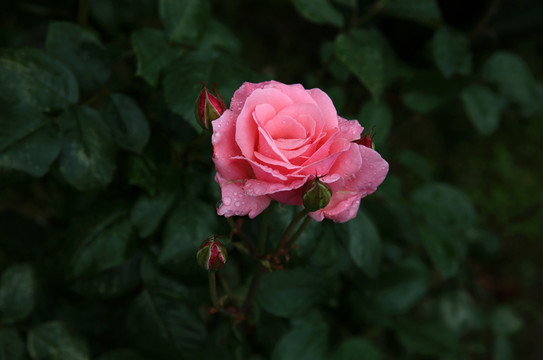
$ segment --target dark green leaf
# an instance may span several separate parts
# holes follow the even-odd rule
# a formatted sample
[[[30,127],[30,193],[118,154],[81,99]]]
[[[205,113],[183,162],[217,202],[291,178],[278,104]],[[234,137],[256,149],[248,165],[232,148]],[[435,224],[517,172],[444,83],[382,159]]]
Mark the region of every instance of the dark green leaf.
[[[428,181],[429,181],[433,178],[432,172],[433,172],[428,159],[418,154],[411,150],[406,149],[399,152],[398,157],[398,161],[413,173],[422,179]]]
[[[492,312],[491,319],[491,324],[493,329],[495,333],[500,333],[510,335],[517,333],[521,329],[523,325],[523,321],[512,309],[508,307],[503,306],[497,308]]]
[[[12,323],[23,320],[31,313],[35,305],[36,287],[33,269],[28,263],[23,265],[15,265],[5,270],[2,274],[0,282],[0,320],[4,323]]]
[[[114,349],[116,350],[111,350],[97,358],[97,360],[144,360],[144,358],[139,355],[136,351],[129,349]]]
[[[388,313],[397,314],[405,312],[424,296],[429,286],[429,276],[427,268],[419,261],[413,260],[408,260],[391,269],[383,272],[374,280],[371,289],[371,297],[375,306]]]
[[[81,244],[73,256],[71,263],[71,272],[73,277],[79,277],[97,274],[102,271],[118,265],[130,257],[134,243],[135,235],[126,210],[118,210],[111,213],[98,223],[94,227],[85,237]]]
[[[143,189],[151,196],[155,196],[157,192],[157,166],[154,160],[150,157],[133,155],[128,157],[127,173],[128,183],[131,185],[135,185]]]
[[[44,323],[35,327],[29,332],[27,342],[28,350],[32,358],[36,360],[87,360],[91,359],[86,343],[81,337],[70,330],[67,326],[60,322],[52,321],[53,322]]]
[[[115,150],[109,129],[97,111],[88,107],[80,107],[76,110],[66,111],[58,121],[65,130],[64,138],[65,142],[59,160],[59,168],[65,179],[76,188],[81,191],[105,187],[112,179],[115,168]]]
[[[385,103],[382,102],[368,101],[364,105],[358,118],[359,121],[364,128],[364,132],[374,134],[373,140],[378,151],[379,146],[384,146],[386,142],[392,122],[392,113]]]
[[[206,26],[209,16],[210,8],[208,0],[159,0],[159,9],[160,17],[167,33],[170,41],[182,44],[195,44],[202,34]]]
[[[468,331],[482,328],[483,324],[481,316],[472,298],[468,292],[461,290],[447,293],[439,299],[439,309],[443,319],[449,328],[460,334],[466,333]]]
[[[382,251],[381,241],[377,229],[373,223],[364,212],[359,211],[356,217],[350,221],[341,225],[336,225],[341,229],[340,238],[343,242],[355,264],[366,273],[369,277],[375,277],[378,272],[381,259]]]
[[[214,19],[210,19],[206,29],[199,44],[199,48],[204,49],[211,49],[209,50],[219,49],[231,54],[237,54],[241,53],[242,45],[240,41],[230,29],[221,23]]]
[[[154,29],[145,28],[132,32],[131,39],[137,59],[137,70],[136,75],[143,77],[150,85],[157,86],[159,79],[160,72],[171,62],[182,54],[182,49],[170,46],[167,40],[166,34],[162,31]]]
[[[441,12],[436,0],[390,0],[385,3],[384,13],[391,16],[411,20],[430,25],[435,25],[441,22]]]
[[[46,46],[48,54],[64,63],[73,73],[76,77],[81,87],[86,91],[95,90],[107,82],[110,75],[110,66],[106,52],[104,47],[95,34],[75,24],[67,22],[54,22],[49,25],[46,42]]]
[[[343,27],[343,18],[341,12],[334,8],[328,0],[292,0],[293,3],[296,9],[305,19],[318,24],[323,24],[327,23],[339,27]]]
[[[24,360],[27,358],[26,355],[25,343],[21,337],[16,331],[9,329],[0,329],[0,360]]]
[[[496,333],[494,339],[492,360],[514,360],[515,358],[514,350],[510,338],[506,334],[502,333]]]
[[[401,319],[396,325],[397,333],[401,342],[410,352],[428,356],[435,356],[442,357],[449,354],[457,354],[457,358],[466,358],[460,355],[460,345],[457,337],[450,329],[440,322],[416,322]]]
[[[294,269],[263,274],[257,297],[258,303],[267,311],[277,316],[290,317],[300,316],[307,312],[325,295],[324,280],[317,274],[313,271],[300,268]]]
[[[72,73],[60,62],[35,49],[22,48],[13,50],[5,50],[0,53],[0,97],[6,100],[19,102],[35,106],[41,109],[46,110],[65,108],[78,101],[78,90],[77,83]]]
[[[119,147],[123,149],[137,153],[141,153],[149,138],[150,134],[150,130],[145,116],[136,102],[129,97],[123,94],[111,94],[103,104],[102,113],[104,119],[111,129],[113,137]]]
[[[218,84],[217,88],[223,99],[230,99],[235,90],[245,81],[252,81],[256,79],[254,74],[241,65],[238,60],[231,60],[225,56],[220,56],[212,55],[208,52],[194,52],[180,60],[175,62],[167,69],[163,85],[165,99],[170,109],[176,114],[180,115],[199,133],[203,130],[197,123],[194,117],[194,108],[196,99],[201,89],[201,82],[208,84],[214,83]]]
[[[116,266],[108,268],[90,277],[78,278],[72,282],[72,289],[77,293],[82,296],[93,299],[110,299],[119,297],[135,289],[140,283],[140,262],[138,257],[134,257]]]
[[[497,129],[500,119],[500,112],[503,104],[492,90],[484,86],[478,85],[470,85],[461,92],[460,96],[465,110],[472,123],[479,133],[483,135],[489,135]]]
[[[538,83],[534,78],[530,70],[522,58],[515,54],[509,52],[501,51],[492,55],[485,64],[483,70],[483,78],[487,81],[496,84],[504,95],[521,106],[525,115],[530,115],[542,107],[542,95],[538,90]]]
[[[153,197],[142,194],[133,207],[130,215],[131,221],[140,237],[144,238],[149,236],[155,232],[166,213],[170,208],[174,199],[174,195],[170,193],[162,193]]]
[[[446,78],[450,77],[455,74],[468,75],[471,71],[471,55],[467,38],[461,33],[453,29],[446,27],[442,27],[433,35],[432,44],[433,56],[437,66]]]
[[[185,304],[183,299],[173,294],[143,291],[133,302],[129,310],[127,322],[127,328],[135,346],[157,356],[152,358],[183,358],[199,350],[206,335],[206,329],[202,320],[196,311]]]
[[[346,65],[370,91],[375,98],[379,98],[387,85],[394,75],[395,69],[394,60],[392,54],[387,50],[385,45],[380,37],[374,33],[364,30],[357,30],[349,34],[341,34],[336,38],[334,48],[336,57]]]
[[[313,322],[311,323],[303,323],[295,327],[288,332],[280,339],[272,353],[271,360],[322,360],[326,359],[328,328],[327,324],[323,322]]]
[[[333,354],[331,357],[331,360],[379,360],[383,359],[381,352],[373,345],[368,341],[362,338],[354,338],[343,341],[337,350]]]
[[[57,157],[60,151],[61,145],[61,140],[51,124],[40,112],[33,108],[22,104],[6,104],[0,101],[0,168],[11,169],[16,169],[37,177],[41,177],[47,173],[50,166]]]
[[[196,252],[200,244],[211,235],[214,235],[214,230],[217,224],[217,218],[216,211],[214,207],[200,201],[184,202],[179,205],[169,218],[164,231],[164,242],[160,252],[158,260],[161,265],[165,265],[180,274],[187,275],[194,271],[200,272],[196,260]]]
[[[461,262],[465,256],[466,245],[462,240],[454,236],[449,229],[431,222],[429,223],[423,223],[418,226],[419,239],[422,243],[435,266],[440,270],[441,274],[444,278],[448,278],[456,274],[459,268]]]
[[[413,191],[411,197],[414,208],[427,219],[447,227],[455,228],[468,226],[474,223],[477,217],[475,209],[469,197],[458,189],[450,185],[435,183],[429,183]]]

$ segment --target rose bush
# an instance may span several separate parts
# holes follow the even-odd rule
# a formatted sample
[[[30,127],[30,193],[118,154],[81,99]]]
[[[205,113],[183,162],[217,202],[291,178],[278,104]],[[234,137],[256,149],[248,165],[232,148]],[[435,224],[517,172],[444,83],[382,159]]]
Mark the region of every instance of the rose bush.
[[[318,221],[328,218],[336,222],[344,222],[353,218],[358,210],[361,198],[375,191],[384,179],[388,171],[388,164],[374,149],[354,143],[361,138],[363,127],[355,120],[347,120],[339,117],[330,98],[320,89],[306,89],[299,84],[288,85],[273,81],[258,83],[245,83],[234,93],[230,107],[213,124],[213,158],[217,171],[215,179],[221,188],[222,202],[218,209],[218,214],[228,217],[233,215],[255,217],[267,207],[272,199],[291,205],[302,205],[302,187],[316,176],[331,187],[333,194],[329,204],[324,208],[310,213],[311,217]]]

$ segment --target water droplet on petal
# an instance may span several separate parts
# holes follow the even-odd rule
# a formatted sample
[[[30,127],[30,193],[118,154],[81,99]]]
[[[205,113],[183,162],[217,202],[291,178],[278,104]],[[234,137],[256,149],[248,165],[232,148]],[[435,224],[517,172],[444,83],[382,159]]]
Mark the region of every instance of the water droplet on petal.
[[[231,198],[229,197],[224,197],[223,199],[223,203],[227,206],[229,206],[231,203]]]
[[[237,207],[238,207],[242,204],[238,201],[236,201],[234,205]]]

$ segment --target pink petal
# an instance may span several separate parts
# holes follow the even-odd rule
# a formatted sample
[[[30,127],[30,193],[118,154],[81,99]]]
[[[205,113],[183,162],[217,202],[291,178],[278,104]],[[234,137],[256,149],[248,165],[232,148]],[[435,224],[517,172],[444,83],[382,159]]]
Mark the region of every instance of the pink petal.
[[[363,129],[363,128],[357,120],[347,120],[341,117],[338,117],[338,126],[342,137],[350,141],[354,141],[360,139]]]
[[[279,114],[272,119],[270,119],[267,123],[263,125],[267,131],[273,139],[305,139],[307,135],[306,130],[303,126],[292,117],[287,115],[283,115]]]
[[[215,179],[221,188],[222,203],[218,209],[217,213],[226,217],[235,216],[242,216],[249,215],[250,218],[254,218],[264,210],[270,203],[271,199],[267,196],[249,196],[243,189],[243,181],[228,181],[217,174]]]
[[[328,172],[329,175],[333,174],[337,175],[341,177],[347,178],[351,176],[355,176],[360,169],[362,165],[362,157],[357,144],[353,143],[348,143],[349,149],[342,152]]]
[[[332,101],[326,93],[316,87],[315,89],[306,90],[313,99],[318,106],[321,111],[325,126],[324,125],[324,130],[327,131],[338,127],[338,119],[337,112],[334,106]]]

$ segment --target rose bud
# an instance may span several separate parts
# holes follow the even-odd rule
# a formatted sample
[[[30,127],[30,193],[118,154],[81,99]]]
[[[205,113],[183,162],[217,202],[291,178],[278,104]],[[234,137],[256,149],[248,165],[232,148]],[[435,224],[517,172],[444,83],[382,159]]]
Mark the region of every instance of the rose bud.
[[[302,198],[304,207],[310,212],[313,212],[325,208],[328,204],[332,196],[332,191],[329,185],[320,181],[317,176],[314,179],[310,181],[303,187],[302,192]]]
[[[196,255],[198,264],[209,271],[216,271],[223,267],[226,262],[227,258],[227,253],[226,249],[222,243],[218,241],[216,236],[211,236],[204,241],[198,250]]]
[[[374,141],[373,143],[373,138],[374,134],[373,133],[373,129],[372,129],[369,134],[363,133],[360,139],[356,141],[357,144],[362,145],[366,147],[370,148],[374,150],[375,148]]]
[[[208,131],[212,131],[211,124],[212,121],[218,119],[226,109],[226,105],[216,90],[213,83],[213,91],[215,95],[211,94],[208,88],[202,83],[202,89],[196,101],[195,106],[195,116],[197,121],[201,127]]]

